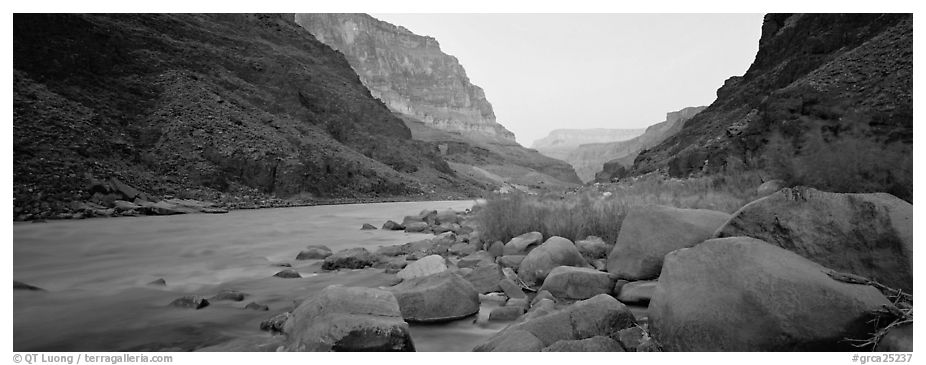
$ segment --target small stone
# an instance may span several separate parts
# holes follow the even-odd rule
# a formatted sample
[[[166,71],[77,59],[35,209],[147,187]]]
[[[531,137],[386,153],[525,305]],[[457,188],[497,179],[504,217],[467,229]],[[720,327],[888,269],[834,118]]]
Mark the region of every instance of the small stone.
[[[404,226],[398,223],[391,220],[390,220],[385,223],[382,227],[383,230],[404,230],[405,228]]]
[[[17,281],[13,281],[13,289],[16,290],[21,290],[40,291],[44,291],[44,289],[28,284],[21,282]]]
[[[301,275],[296,271],[292,269],[287,269],[279,272],[273,275],[274,277],[287,278],[285,279],[294,278],[301,278]]]
[[[487,303],[500,303],[502,304],[508,301],[508,297],[500,293],[490,293],[488,294],[479,294],[479,298],[480,302]]]
[[[162,278],[159,278],[155,280],[148,283],[147,285],[156,286],[166,286],[166,280]]]
[[[261,304],[254,302],[249,302],[244,308],[244,309],[261,311],[269,311],[269,307],[267,305]]]
[[[361,230],[375,230],[378,229],[374,226],[370,224],[366,223],[364,223],[361,228]]]
[[[181,308],[201,309],[211,304],[205,298],[194,296],[185,296],[176,299],[170,303],[170,306]]]
[[[210,299],[216,301],[228,300],[231,301],[243,301],[246,295],[248,294],[235,290],[230,289],[226,289],[221,291]]]
[[[283,333],[284,326],[291,316],[291,313],[285,312],[276,315],[260,323],[260,329],[264,331],[268,331],[272,333]]]

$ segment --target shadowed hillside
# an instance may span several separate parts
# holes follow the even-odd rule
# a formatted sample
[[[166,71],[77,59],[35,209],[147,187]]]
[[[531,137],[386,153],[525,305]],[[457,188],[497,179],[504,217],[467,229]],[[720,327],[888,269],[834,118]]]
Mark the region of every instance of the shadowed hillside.
[[[34,218],[69,212],[72,202],[93,200],[89,184],[96,179],[116,178],[154,197],[173,197],[224,200],[298,196],[309,197],[366,197],[475,192],[475,185],[456,176],[434,146],[412,140],[410,130],[381,103],[371,96],[345,59],[285,16],[228,14],[110,15],[18,15],[14,19],[14,215],[29,215]]]

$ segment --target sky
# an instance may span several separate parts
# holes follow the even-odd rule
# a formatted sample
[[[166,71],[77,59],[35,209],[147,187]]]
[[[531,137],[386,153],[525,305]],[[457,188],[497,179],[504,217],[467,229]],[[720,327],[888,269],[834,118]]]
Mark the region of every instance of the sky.
[[[407,28],[414,33],[437,38],[443,52],[458,57],[472,83],[483,88],[499,122],[514,133],[519,143],[528,147],[554,129],[610,128],[642,128],[663,121],[666,113],[691,106],[709,105],[716,97],[716,91],[728,77],[743,75],[754,59],[761,30],[763,14],[370,14],[378,19]]]

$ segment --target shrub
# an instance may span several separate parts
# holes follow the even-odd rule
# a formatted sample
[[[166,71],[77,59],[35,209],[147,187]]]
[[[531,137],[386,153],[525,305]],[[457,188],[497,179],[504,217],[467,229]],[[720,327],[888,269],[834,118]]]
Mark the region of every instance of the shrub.
[[[755,189],[761,182],[759,173],[749,173],[686,179],[666,179],[657,175],[634,178],[617,184],[608,184],[595,188],[589,188],[577,193],[534,196],[518,193],[494,196],[477,212],[476,221],[485,242],[506,241],[525,232],[538,231],[545,237],[559,236],[574,240],[584,239],[590,235],[599,236],[607,242],[615,243],[628,207],[655,204],[686,208],[712,209],[731,213],[755,198]]]

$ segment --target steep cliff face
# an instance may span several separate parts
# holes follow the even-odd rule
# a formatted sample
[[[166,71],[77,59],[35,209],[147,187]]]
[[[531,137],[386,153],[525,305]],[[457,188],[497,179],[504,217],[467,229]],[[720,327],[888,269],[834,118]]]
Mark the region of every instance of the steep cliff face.
[[[475,191],[475,183],[456,176],[434,146],[413,140],[409,129],[382,104],[371,96],[345,59],[289,19],[279,15],[207,14],[176,14],[40,15],[18,14],[14,17],[14,102],[13,127],[14,213],[43,217],[68,210],[72,201],[88,201],[94,197],[88,186],[93,179],[116,178],[151,195],[215,200],[246,196],[376,197],[417,195],[422,193]]]
[[[592,129],[559,129],[551,131],[549,135],[533,142],[531,148],[538,150],[541,154],[558,159],[565,160],[567,156],[581,145],[586,144],[615,142],[628,140],[643,134],[644,129],[613,129],[596,128]]]
[[[487,101],[482,89],[470,83],[464,69],[455,58],[442,52],[438,42],[433,38],[414,34],[406,29],[376,19],[366,14],[295,14],[296,22],[313,34],[320,41],[343,53],[375,97],[383,101],[391,110],[411,116],[437,129],[460,132],[475,137],[514,141],[514,135],[497,122],[491,104]]]
[[[405,29],[376,19],[366,14],[296,14],[296,21],[323,42],[343,53],[370,91],[405,121],[407,126],[413,130],[413,139],[432,143],[457,173],[490,184],[509,183],[534,187],[562,187],[581,183],[570,165],[521,146],[514,140],[514,135],[496,122],[492,108],[479,87],[470,83],[463,68],[455,58],[442,52],[437,41],[433,38],[417,35]]]
[[[629,167],[640,151],[658,144],[679,130],[684,123],[706,107],[690,107],[677,111],[666,113],[666,120],[648,127],[638,136],[622,141],[602,143],[591,143],[579,145],[564,157],[564,160],[571,164],[583,181],[610,181],[610,177],[619,177],[619,172],[612,167]],[[607,164],[613,168],[603,167]]]
[[[643,153],[635,160],[632,173],[637,174],[663,169],[673,176],[721,172],[741,168],[761,168],[774,175],[831,190],[873,190],[888,191],[902,197],[912,197],[912,14],[769,14],[764,19],[758,53],[749,70],[742,76],[728,79],[718,91],[716,100],[705,110],[687,122],[677,134]],[[853,181],[855,185],[846,185],[844,181]]]

